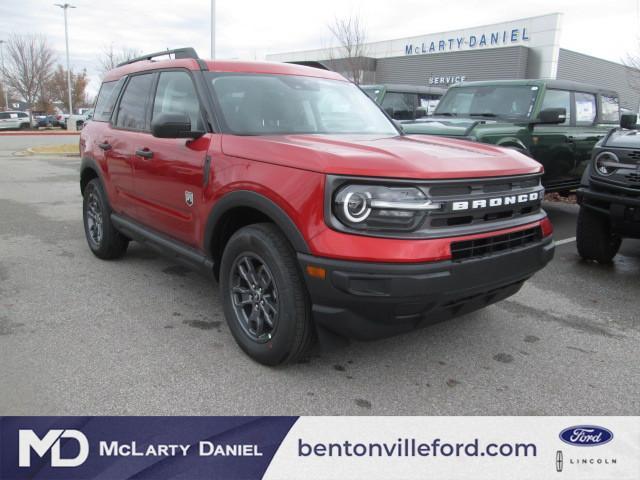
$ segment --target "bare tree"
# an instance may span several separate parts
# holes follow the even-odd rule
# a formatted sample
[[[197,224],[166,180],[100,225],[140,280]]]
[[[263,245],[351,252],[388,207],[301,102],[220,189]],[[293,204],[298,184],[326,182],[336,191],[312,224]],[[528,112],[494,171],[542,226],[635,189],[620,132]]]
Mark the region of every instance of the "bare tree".
[[[65,109],[68,111],[69,107],[68,102],[68,95],[67,72],[59,63],[48,81],[43,86],[53,100],[58,101],[63,103]],[[88,101],[86,89],[90,80],[85,69],[78,73],[71,72],[71,79],[72,101],[73,105],[80,107],[86,106]]]
[[[364,78],[366,48],[365,44],[366,40],[366,29],[362,20],[356,15],[351,15],[347,18],[335,18],[333,23],[327,26],[338,43],[338,58],[332,58],[336,54],[332,54],[331,62],[338,64],[343,63],[344,68],[339,69],[345,70],[349,77],[357,84],[361,83]]]
[[[115,50],[113,44],[108,45],[110,46],[104,48],[101,56],[99,59],[101,75],[104,76],[109,71],[117,67],[118,64],[140,56],[141,52],[136,49],[123,47],[119,50]]]
[[[51,75],[55,59],[55,55],[45,37],[37,35],[11,35],[7,42],[7,54],[5,58],[5,64],[4,73],[8,86],[32,108],[40,92],[42,83],[48,81]]]

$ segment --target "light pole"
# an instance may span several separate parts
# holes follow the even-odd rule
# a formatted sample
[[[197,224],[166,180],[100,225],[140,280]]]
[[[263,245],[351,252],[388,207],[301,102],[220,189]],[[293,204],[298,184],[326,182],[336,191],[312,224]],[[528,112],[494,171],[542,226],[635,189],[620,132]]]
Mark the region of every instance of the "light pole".
[[[215,0],[211,0],[211,41],[210,45],[211,53],[211,59],[214,60],[215,58]]]
[[[72,115],[73,114],[72,101],[71,75],[70,69],[69,50],[68,30],[67,13],[68,8],[77,8],[67,3],[62,4],[54,4],[64,10],[65,31],[66,53],[67,74],[68,92],[69,110],[69,114]]]
[[[5,40],[0,40],[0,62],[2,74],[2,83],[4,94],[5,110],[9,110],[8,99],[8,88],[6,82],[6,77],[4,71],[4,46]]]

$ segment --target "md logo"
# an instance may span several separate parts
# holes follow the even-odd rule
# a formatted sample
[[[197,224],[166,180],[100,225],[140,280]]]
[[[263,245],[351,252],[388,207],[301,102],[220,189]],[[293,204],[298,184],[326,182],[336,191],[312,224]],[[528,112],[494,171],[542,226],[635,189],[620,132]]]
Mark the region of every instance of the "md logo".
[[[19,467],[31,467],[31,449],[40,457],[46,456],[47,452],[51,451],[51,467],[76,467],[82,464],[87,460],[89,453],[89,443],[85,435],[81,431],[69,429],[65,430],[59,429],[49,430],[42,439],[37,436],[33,430],[19,430]],[[60,445],[60,440],[64,438],[75,440],[79,446],[79,453],[73,458],[61,458]]]

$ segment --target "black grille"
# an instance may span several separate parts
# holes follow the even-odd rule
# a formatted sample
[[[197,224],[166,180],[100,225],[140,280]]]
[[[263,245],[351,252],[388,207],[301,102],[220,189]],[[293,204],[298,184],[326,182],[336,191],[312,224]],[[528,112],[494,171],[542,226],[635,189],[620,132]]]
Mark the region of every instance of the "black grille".
[[[630,158],[635,159],[640,159],[640,151],[633,151],[628,154],[629,159]]]
[[[465,241],[454,242],[451,244],[452,260],[456,261],[487,256],[496,253],[514,249],[539,241],[542,237],[540,226],[529,229],[523,230],[501,235]]]
[[[631,173],[626,175],[625,176],[625,177],[629,182],[634,183],[640,183],[640,173]]]

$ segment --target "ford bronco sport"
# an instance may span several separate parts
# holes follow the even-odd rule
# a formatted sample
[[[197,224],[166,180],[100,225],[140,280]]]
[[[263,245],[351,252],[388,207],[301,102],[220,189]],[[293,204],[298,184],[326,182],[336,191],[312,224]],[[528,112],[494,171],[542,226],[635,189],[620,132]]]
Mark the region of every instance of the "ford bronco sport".
[[[576,236],[578,252],[583,258],[609,264],[618,251],[623,237],[640,238],[640,132],[636,129],[636,115],[622,115],[620,129],[614,129],[597,144],[593,152],[592,161],[585,171],[582,181],[582,186],[577,191],[577,197],[580,204]]]
[[[107,73],[97,98],[93,120],[82,131],[80,139],[84,225],[89,248],[100,259],[122,257],[130,240],[140,241],[219,278],[221,298],[228,325],[239,346],[256,361],[273,366],[301,358],[316,337],[377,339],[481,308],[516,293],[522,284],[553,257],[552,226],[542,208],[541,165],[514,150],[446,138],[402,135],[379,107],[356,86],[337,73],[299,65],[199,59],[193,49],[174,50],[175,59],[157,60],[166,51],[133,60]]]
[[[577,188],[595,143],[619,122],[619,108],[618,95],[614,92],[579,83],[559,80],[501,80],[499,81],[463,82],[451,87],[441,100],[432,117],[402,124],[403,130],[411,134],[419,133],[457,137],[513,148],[526,154],[542,163],[545,172],[542,181],[547,191],[566,192]]]

